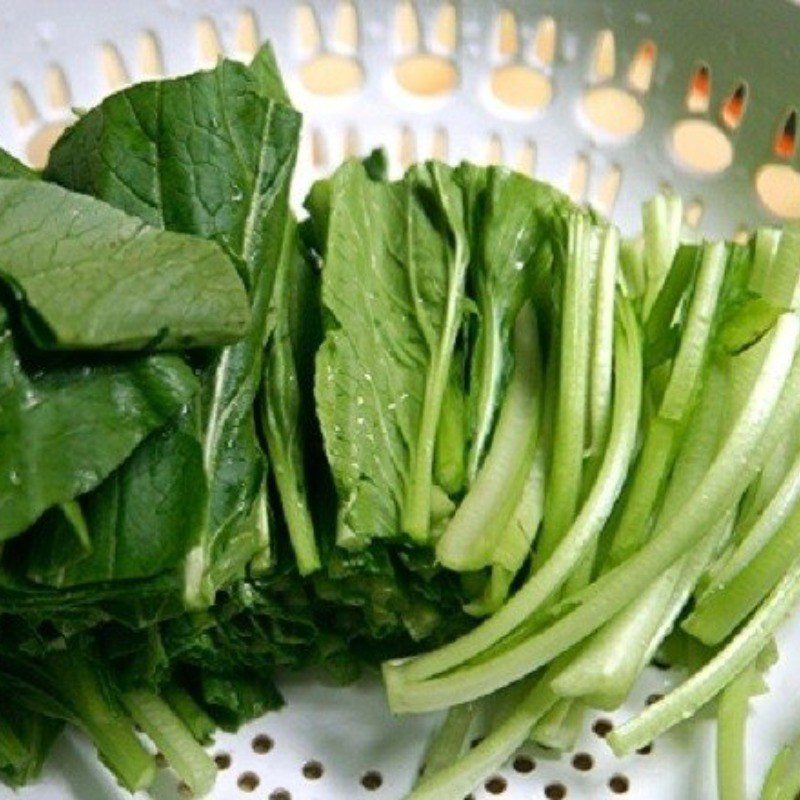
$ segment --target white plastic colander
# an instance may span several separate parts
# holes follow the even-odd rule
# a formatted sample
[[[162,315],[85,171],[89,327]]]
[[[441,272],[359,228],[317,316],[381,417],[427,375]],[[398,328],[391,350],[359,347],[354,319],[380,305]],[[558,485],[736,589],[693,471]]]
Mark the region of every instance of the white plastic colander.
[[[220,54],[247,59],[263,37],[272,39],[296,104],[306,116],[296,195],[301,198],[310,180],[334,167],[343,156],[385,145],[395,167],[426,156],[504,162],[566,188],[577,199],[589,199],[629,231],[638,225],[639,204],[666,183],[685,197],[688,227],[731,237],[759,222],[800,215],[800,165],[795,161],[800,47],[800,9],[783,0],[501,0],[497,2],[432,0],[312,0],[0,0],[0,144],[32,163],[40,163],[74,107],[89,106],[125,83],[212,65]],[[393,800],[403,796],[413,781],[434,717],[391,719],[378,680],[367,678],[347,689],[330,689],[309,677],[284,680],[287,709],[248,725],[236,736],[220,734],[212,749],[221,770],[214,800]],[[714,797],[712,722],[691,723],[657,741],[650,752],[615,760],[602,740],[603,724],[635,714],[650,694],[666,691],[678,676],[650,669],[624,708],[613,714],[590,715],[575,753],[557,757],[528,748],[474,794],[474,798],[635,798],[639,800],[702,800]],[[770,694],[753,701],[748,771],[754,792],[774,751],[800,727],[799,681],[794,654],[800,651],[800,622],[794,620],[780,637],[781,661],[769,674]],[[0,786],[0,800],[113,800],[123,795],[79,734],[62,736],[41,782],[16,794]],[[186,796],[165,769],[153,794],[160,800]]]

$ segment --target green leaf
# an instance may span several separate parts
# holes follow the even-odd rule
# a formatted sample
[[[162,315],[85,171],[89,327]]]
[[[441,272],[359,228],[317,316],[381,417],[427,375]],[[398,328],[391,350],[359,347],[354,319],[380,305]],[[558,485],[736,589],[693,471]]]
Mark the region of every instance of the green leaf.
[[[25,535],[25,564],[24,575],[34,582],[58,584],[64,569],[89,555],[92,548],[89,531],[80,506],[75,499],[49,509]]]
[[[252,310],[251,323],[242,342],[210,354],[202,376],[202,464],[208,486],[205,525],[199,541],[188,556],[185,579],[187,602],[198,607],[209,603],[220,584],[241,575],[247,562],[266,544],[265,462],[257,435],[253,408],[261,378],[263,346],[268,336],[268,309],[286,224],[289,182],[296,156],[300,119],[298,112],[269,96],[277,90],[270,80],[270,54],[258,55],[253,69],[232,61],[223,61],[213,70],[171,80],[140,84],[106,99],[69,129],[53,149],[45,177],[96,196],[155,225],[217,241],[234,262],[248,290]]]
[[[170,420],[197,393],[197,382],[193,373],[181,360],[171,356],[155,356],[105,364],[55,368],[31,378],[22,367],[15,351],[11,332],[0,317],[0,540],[13,536],[32,524],[49,506],[66,502],[92,489],[120,464],[147,435]]]
[[[348,162],[332,177],[323,272],[323,304],[328,315],[326,336],[317,358],[317,410],[340,500],[338,542],[352,549],[363,546],[375,537],[397,537],[402,528],[417,540],[428,538],[435,438],[461,315],[463,287],[468,256],[464,230],[462,200],[451,169],[435,163],[413,168],[401,182],[372,182],[360,162]]]
[[[322,335],[318,318],[318,278],[299,252],[296,223],[292,219],[287,226],[285,243],[275,282],[271,307],[271,335],[267,345],[264,365],[262,423],[273,473],[280,497],[284,517],[300,574],[306,575],[321,567],[309,502],[305,473],[306,442],[313,427],[313,357]]]
[[[153,434],[136,449],[122,468],[117,470],[97,489],[81,501],[82,512],[91,537],[89,555],[61,569],[52,585],[64,587],[120,580],[148,578],[176,568],[199,539],[204,521],[203,513],[207,496],[196,430],[196,413],[189,409],[182,414],[179,422]]]
[[[23,309],[25,322],[39,345],[50,348],[89,349],[139,349],[148,345],[165,348],[226,343],[238,338],[245,332],[249,317],[244,291],[232,265],[215,245],[160,231],[99,202],[38,181],[0,179],[0,279],[7,283]]]
[[[36,180],[40,177],[38,173],[21,162],[6,151],[0,148],[0,178],[15,178],[32,180]]]

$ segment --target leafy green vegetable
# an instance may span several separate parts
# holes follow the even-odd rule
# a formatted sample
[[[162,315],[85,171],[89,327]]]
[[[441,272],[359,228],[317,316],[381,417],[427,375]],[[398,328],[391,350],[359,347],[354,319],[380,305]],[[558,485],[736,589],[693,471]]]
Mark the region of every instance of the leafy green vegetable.
[[[246,564],[267,544],[265,465],[256,430],[253,406],[261,379],[262,350],[267,337],[268,309],[285,230],[289,180],[295,164],[300,117],[285,103],[278,79],[272,73],[269,53],[258,57],[254,68],[223,60],[216,69],[172,80],[140,84],[110,97],[75,123],[55,146],[44,175],[77,191],[87,192],[147,221],[152,225],[217,241],[235,264],[249,294],[253,318],[242,342],[211,354],[203,370],[202,422],[200,436],[202,464],[208,486],[203,530],[187,558],[185,581],[186,602],[196,607],[210,604],[217,588],[241,574]],[[185,462],[179,460],[172,468],[177,482]],[[130,490],[137,493],[144,491],[136,482]]]
[[[317,409],[341,504],[338,532],[339,543],[349,548],[362,547],[375,537],[397,537],[402,529],[421,542],[429,535],[435,438],[462,312],[462,295],[468,257],[462,198],[451,170],[439,164],[420,165],[398,183],[373,182],[359,162],[348,162],[336,172],[330,182],[329,219],[317,227],[327,230],[324,253],[322,301],[328,314],[325,338],[317,358]]]
[[[321,335],[320,326],[314,324],[318,306],[318,280],[300,253],[295,221],[287,225],[285,241],[275,280],[271,312],[273,320],[264,363],[262,424],[282,508],[300,574],[306,575],[319,569],[321,565],[309,503],[305,474],[306,441],[313,423],[313,357]]]
[[[234,342],[245,332],[249,317],[244,292],[232,265],[215,245],[194,242],[186,237],[158,231],[95,200],[71,194],[60,188],[38,181],[0,179],[0,276],[22,305],[28,329],[41,346],[76,349],[138,349],[149,345],[167,348]]]
[[[31,377],[25,371],[14,348],[14,339],[5,315],[0,318],[0,516],[0,540],[19,534],[52,505],[67,502],[98,485],[152,431],[162,426],[193,398],[198,389],[195,374],[179,359],[169,355],[130,359],[120,363],[64,367],[49,370],[41,376]]]

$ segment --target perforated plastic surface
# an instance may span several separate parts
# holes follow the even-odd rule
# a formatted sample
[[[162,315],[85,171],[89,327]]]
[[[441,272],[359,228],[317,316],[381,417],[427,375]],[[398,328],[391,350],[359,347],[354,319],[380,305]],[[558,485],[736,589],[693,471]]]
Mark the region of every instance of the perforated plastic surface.
[[[0,143],[35,164],[77,107],[87,106],[127,82],[211,65],[221,52],[246,59],[263,36],[272,38],[295,100],[307,117],[297,192],[347,154],[386,144],[395,166],[428,155],[503,161],[568,188],[575,198],[592,200],[628,229],[638,224],[639,203],[666,182],[687,198],[687,225],[725,236],[774,216],[800,216],[800,177],[795,159],[796,104],[800,99],[797,58],[800,53],[800,10],[784,0],[646,0],[610,2],[531,0],[441,2],[437,0],[292,3],[284,0],[254,0],[248,5],[221,0],[0,0]],[[220,766],[217,800],[252,797],[286,800],[339,800],[402,797],[414,779],[432,718],[390,719],[377,679],[367,679],[348,689],[328,689],[311,677],[284,681],[288,709],[251,724],[236,736],[220,735],[213,748]],[[618,795],[643,800],[714,798],[711,722],[684,727],[656,742],[651,752],[618,761],[611,756],[594,723],[624,719],[639,709],[651,693],[664,691],[676,676],[650,669],[625,707],[612,715],[591,715],[575,753],[557,758],[529,749],[476,793],[475,798],[600,798]],[[800,725],[794,652],[800,649],[800,625],[795,620],[781,636],[782,662],[770,673],[771,693],[754,701],[749,772],[756,787],[771,755]],[[122,795],[79,734],[62,737],[42,782],[19,793],[21,800],[109,800]],[[154,794],[160,799],[183,796],[173,777],[164,769]],[[0,799],[13,796],[0,786]]]

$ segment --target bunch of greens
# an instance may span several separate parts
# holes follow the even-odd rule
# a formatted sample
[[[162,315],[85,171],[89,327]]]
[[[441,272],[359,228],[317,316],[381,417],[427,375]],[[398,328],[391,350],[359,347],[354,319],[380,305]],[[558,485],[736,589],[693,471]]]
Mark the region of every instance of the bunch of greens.
[[[644,208],[643,237],[622,241],[615,226],[548,186],[501,168],[424,162],[391,181],[383,154],[347,162],[311,189],[298,222],[288,201],[301,124],[266,45],[249,66],[224,60],[212,71],[132,86],[84,113],[56,144],[42,174],[0,155],[0,779],[16,787],[34,778],[64,722],[83,728],[124,788],[145,789],[154,778],[155,760],[133,729],[138,726],[196,795],[210,790],[216,771],[201,745],[214,733],[281,705],[274,671],[320,666],[342,683],[381,661],[390,705],[398,713],[448,709],[411,798],[445,800],[465,795],[527,738],[552,748],[571,748],[587,707],[616,708],[654,657],[683,667],[690,676],[677,690],[608,737],[615,752],[629,753],[718,697],[719,781],[722,800],[742,798],[746,707],[775,656],[771,636],[800,596],[800,227],[758,231],[747,244],[681,241],[681,202],[661,195]],[[794,796],[800,787],[795,742],[778,756],[764,784],[764,800]]]
[[[514,436],[514,454],[494,463],[494,449],[502,447],[504,414],[514,396],[516,364],[490,444],[475,478],[436,542],[437,555],[449,568],[467,570],[489,566],[485,554],[502,546],[503,510],[516,502],[515,469],[536,429],[535,413],[545,421],[539,443],[541,471],[528,479],[539,500],[527,512],[539,534],[525,552],[530,564],[527,575],[517,576],[513,592],[470,632],[425,654],[384,663],[384,675],[391,707],[399,714],[449,708],[447,719],[431,745],[427,766],[411,798],[446,798],[465,794],[527,739],[562,750],[574,745],[585,707],[616,708],[624,701],[638,676],[656,655],[691,672],[686,683],[608,736],[615,753],[630,753],[719,697],[719,785],[722,799],[744,797],[743,732],[748,697],[762,688],[761,673],[774,660],[772,635],[798,600],[797,477],[800,370],[799,341],[800,227],[758,231],[747,244],[680,242],[681,207],[676,198],[661,196],[645,206],[643,243],[621,242],[612,228],[583,212],[571,211],[554,244],[547,293],[529,295],[539,318],[550,320],[541,397],[527,400],[529,418]],[[785,751],[771,771],[763,797],[792,797],[800,780]],[[483,725],[481,745],[466,749],[476,727]],[[495,570],[488,579],[496,592]]]

